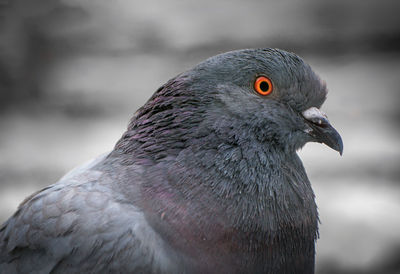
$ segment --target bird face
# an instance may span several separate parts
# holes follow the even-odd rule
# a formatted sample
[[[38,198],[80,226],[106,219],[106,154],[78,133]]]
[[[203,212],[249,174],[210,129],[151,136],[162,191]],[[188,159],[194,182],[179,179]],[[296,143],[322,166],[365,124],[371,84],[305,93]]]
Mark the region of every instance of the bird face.
[[[309,141],[324,143],[341,154],[343,150],[343,145],[340,135],[330,124],[325,114],[319,110],[326,98],[327,91],[325,83],[312,71],[311,67],[295,54],[276,49],[250,49],[225,53],[212,57],[185,74],[190,80],[190,90],[194,91],[201,98],[207,98],[208,106],[208,127],[213,128],[240,142],[247,138],[254,138],[259,141],[271,143],[288,150],[297,150]]]

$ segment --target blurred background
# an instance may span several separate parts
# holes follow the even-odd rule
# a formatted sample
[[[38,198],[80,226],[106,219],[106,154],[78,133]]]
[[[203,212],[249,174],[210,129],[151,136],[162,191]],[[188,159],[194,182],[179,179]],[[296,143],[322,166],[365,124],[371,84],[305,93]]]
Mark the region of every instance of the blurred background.
[[[58,180],[63,174],[75,166],[112,148],[126,128],[129,118],[152,94],[164,82],[208,57],[225,51],[251,47],[277,47],[300,54],[327,83],[330,93],[323,109],[343,138],[345,147],[343,157],[321,144],[308,144],[300,153],[315,191],[320,212],[320,239],[317,245],[317,273],[400,273],[400,115],[399,104],[400,84],[400,2],[395,0],[275,1],[255,1],[171,0],[158,2],[125,0],[9,0],[0,0],[0,224],[7,219],[27,195]]]

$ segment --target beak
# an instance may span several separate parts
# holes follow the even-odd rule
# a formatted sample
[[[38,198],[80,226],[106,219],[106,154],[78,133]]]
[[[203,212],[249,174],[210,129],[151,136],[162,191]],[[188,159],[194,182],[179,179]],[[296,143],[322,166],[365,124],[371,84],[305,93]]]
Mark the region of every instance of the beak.
[[[317,142],[323,143],[337,151],[342,155],[343,151],[343,143],[341,137],[338,132],[334,129],[328,120],[326,115],[316,107],[311,107],[303,112],[302,114],[310,128],[305,131]]]

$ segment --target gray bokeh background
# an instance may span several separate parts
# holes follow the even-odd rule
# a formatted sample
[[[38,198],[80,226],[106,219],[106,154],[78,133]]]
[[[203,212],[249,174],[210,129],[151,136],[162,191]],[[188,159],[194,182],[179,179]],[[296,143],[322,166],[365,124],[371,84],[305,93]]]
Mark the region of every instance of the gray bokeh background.
[[[326,82],[330,91],[328,99],[323,107],[333,124],[342,135],[345,147],[343,157],[321,144],[308,144],[300,153],[316,193],[321,218],[320,237],[317,246],[317,273],[400,273],[400,152],[399,139],[400,15],[400,2],[395,0],[277,1],[193,1],[170,0],[156,3],[128,0],[28,0],[2,1],[0,3],[0,223],[7,219],[27,195],[55,181],[73,167],[112,148],[123,132],[134,111],[144,103],[158,87],[172,77],[208,57],[229,50],[251,47],[277,47],[297,53],[309,62]]]

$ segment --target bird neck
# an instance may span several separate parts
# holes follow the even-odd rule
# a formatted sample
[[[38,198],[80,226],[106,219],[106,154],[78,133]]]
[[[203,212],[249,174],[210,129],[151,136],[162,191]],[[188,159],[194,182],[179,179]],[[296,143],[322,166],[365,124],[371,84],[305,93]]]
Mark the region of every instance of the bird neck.
[[[125,174],[120,174],[118,178],[128,178],[120,185],[121,193],[141,208],[150,224],[169,245],[192,257],[203,257],[210,261],[216,256],[222,260],[229,259],[232,264],[249,260],[256,260],[260,265],[273,263],[272,254],[278,254],[291,265],[307,263],[313,266],[314,250],[314,242],[318,234],[318,216],[313,192],[301,162],[295,152],[289,154],[277,146],[252,140],[240,142],[231,142],[212,133],[207,135],[199,135],[191,145],[179,149],[174,145],[165,144],[162,150],[169,155],[158,159],[153,156],[158,154],[160,143],[147,147],[147,151],[132,154],[116,150],[120,164],[124,165]],[[237,257],[229,255],[233,249],[237,253]],[[270,251],[272,245],[278,253]],[[292,246],[299,247],[297,252]]]
[[[176,215],[183,214],[179,218],[189,220],[198,215],[198,220],[191,220],[200,226],[208,222],[209,216],[214,216],[225,226],[233,227],[240,230],[255,231],[278,231],[281,226],[311,226],[316,227],[312,233],[316,234],[317,214],[313,192],[301,162],[296,153],[289,155],[265,144],[255,142],[238,144],[222,142],[216,142],[215,136],[204,136],[205,140],[198,140],[198,144],[183,149],[175,155],[164,158],[160,161],[148,160],[149,165],[145,167],[144,177],[149,180],[142,185],[147,201],[151,203],[152,210],[161,216],[165,211]]]
[[[314,255],[314,241],[317,236],[317,227],[318,219],[313,193],[300,161],[296,155],[287,156],[266,146],[250,145],[243,144],[239,146],[213,143],[209,142],[210,146],[195,146],[190,149],[184,149],[175,157],[145,168],[141,178],[147,178],[141,185],[141,206],[153,228],[172,246],[191,256],[201,256],[195,252],[206,252],[219,255],[234,249],[241,255],[237,259],[247,256],[265,262],[270,255],[268,247],[275,246],[279,253],[289,261],[302,255],[293,251],[293,245],[307,251],[303,254],[310,261]],[[189,247],[197,246],[196,251]]]

